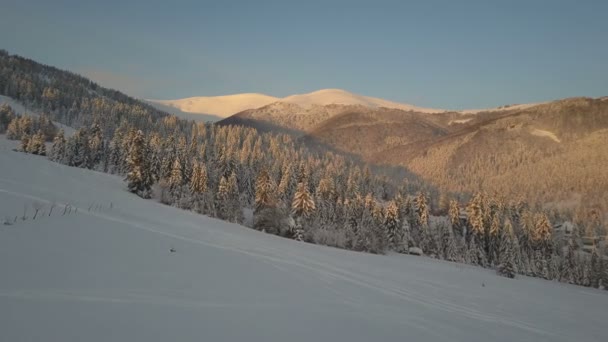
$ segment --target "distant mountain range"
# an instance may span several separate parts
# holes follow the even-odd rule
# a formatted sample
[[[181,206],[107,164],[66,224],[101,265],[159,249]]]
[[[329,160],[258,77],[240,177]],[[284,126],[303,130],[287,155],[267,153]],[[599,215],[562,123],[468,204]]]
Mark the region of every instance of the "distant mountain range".
[[[312,106],[339,105],[356,105],[369,108],[387,108],[424,113],[440,113],[448,110],[419,107],[404,103],[400,103],[372,97],[355,94],[341,89],[324,89],[305,94],[298,94],[280,98],[258,93],[249,93],[219,96],[199,97],[194,97],[172,100],[155,100],[151,99],[145,100],[150,104],[160,109],[182,117],[199,121],[217,121],[245,110],[260,108],[274,103],[293,104],[308,110]],[[489,109],[493,111],[502,111],[509,107],[504,107]],[[466,110],[462,113],[475,113],[481,110]],[[532,105],[518,105],[518,107],[524,107]]]

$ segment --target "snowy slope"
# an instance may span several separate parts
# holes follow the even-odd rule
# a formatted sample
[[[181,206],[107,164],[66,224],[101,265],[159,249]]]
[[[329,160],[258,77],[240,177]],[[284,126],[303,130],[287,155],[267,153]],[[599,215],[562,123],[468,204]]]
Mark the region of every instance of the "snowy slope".
[[[12,108],[14,112],[20,115],[27,115],[36,117],[41,114],[35,110],[28,109],[24,107],[22,103],[8,96],[0,95],[0,106],[7,104]],[[56,127],[64,130],[65,135],[72,135],[75,131],[73,128],[53,121]]]
[[[380,256],[346,251],[292,241],[137,198],[126,191],[121,178],[52,163],[43,158],[9,151],[16,144],[0,138],[0,219],[23,215],[25,205],[28,219],[0,228],[0,341],[412,341],[604,341],[608,335],[604,324],[608,292],[588,289],[523,277],[515,280],[498,277],[491,271],[418,257],[398,255]],[[78,207],[78,212],[61,216],[65,203]],[[33,206],[42,207],[43,215],[32,221]],[[57,207],[47,216],[52,202]]]
[[[261,107],[279,100],[278,98],[262,94],[252,93],[206,97],[195,97],[173,100],[145,100],[153,105],[161,105],[165,107],[174,108],[184,113],[205,114],[216,116],[220,118],[224,118],[244,110],[248,109]]]
[[[376,108],[380,107],[393,108],[405,110],[412,110],[424,113],[433,113],[442,112],[445,110],[417,107],[412,105],[394,102],[382,99],[354,94],[344,90],[338,89],[324,89],[306,94],[291,95],[282,99],[281,102],[293,103],[301,106],[305,108],[315,105],[341,104],[346,105],[360,105],[371,108]]]

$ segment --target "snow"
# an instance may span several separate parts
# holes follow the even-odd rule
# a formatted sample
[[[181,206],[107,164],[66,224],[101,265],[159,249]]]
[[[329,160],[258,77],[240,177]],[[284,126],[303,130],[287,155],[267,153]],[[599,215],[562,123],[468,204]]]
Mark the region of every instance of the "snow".
[[[477,109],[462,110],[457,112],[463,114],[476,114],[482,112],[497,112],[515,110],[521,110],[548,103],[549,102],[539,102],[537,103],[519,104],[503,106],[493,108]]]
[[[412,110],[425,113],[433,113],[442,112],[445,110],[417,107],[412,105],[394,102],[382,99],[354,94],[344,90],[338,89],[324,89],[306,94],[293,95],[286,97],[281,100],[282,102],[293,103],[303,107],[308,108],[314,105],[345,104],[343,105],[362,105],[371,108],[376,108],[380,107],[393,108],[405,110]]]
[[[16,113],[21,115],[28,112],[24,106],[19,102],[10,97],[2,95],[0,95],[0,106],[4,105],[5,104],[9,105],[14,111]]]
[[[531,134],[537,136],[550,138],[552,140],[558,143],[561,143],[561,140],[557,137],[555,133],[549,131],[538,129],[533,129],[531,132]]]
[[[22,216],[26,206],[28,219],[0,227],[0,341],[420,341],[605,341],[608,334],[604,325],[608,292],[523,277],[509,279],[496,276],[493,271],[408,255],[373,255],[296,242],[138,198],[128,192],[120,177],[55,164],[41,157],[10,151],[17,143],[0,137],[0,218]],[[62,216],[66,202],[79,210]],[[32,220],[34,205],[42,207],[43,214]],[[47,216],[52,202],[56,208]]]
[[[169,108],[168,109],[174,108],[184,113],[205,114],[216,116],[220,118],[225,118],[241,111],[264,106],[279,100],[278,98],[262,94],[252,93],[206,97],[195,97],[173,100],[145,100],[153,105],[161,105]]]
[[[198,114],[205,115],[204,121],[216,121],[245,110],[259,108],[275,102],[294,104],[307,109],[316,105],[322,106],[331,104],[352,105],[359,105],[371,108],[385,107],[431,114],[445,112],[450,110],[419,107],[409,104],[390,101],[383,99],[355,94],[341,89],[322,89],[309,93],[292,95],[282,98],[256,93],[247,93],[221,96],[201,97],[194,97],[172,100],[144,100],[160,109],[188,119],[201,120],[195,116]],[[494,112],[528,108],[544,103],[531,103],[529,104],[519,104],[494,108],[464,110],[454,111],[463,114],[475,114],[481,112]],[[457,120],[453,123],[461,123]]]
[[[215,115],[220,118],[224,118],[245,110],[259,108],[277,102],[295,104],[306,109],[316,105],[340,104],[347,105],[360,105],[372,108],[384,107],[406,110],[413,110],[426,113],[436,113],[445,111],[443,110],[418,107],[407,104],[393,102],[381,99],[354,94],[340,89],[324,89],[309,93],[293,95],[282,98],[256,93],[248,93],[222,96],[202,97],[195,97],[173,100],[145,100],[152,105],[179,116],[184,116],[185,113]]]
[[[472,118],[468,118],[466,119],[452,120],[448,122],[448,125],[457,124],[463,124],[468,122],[472,120]]]

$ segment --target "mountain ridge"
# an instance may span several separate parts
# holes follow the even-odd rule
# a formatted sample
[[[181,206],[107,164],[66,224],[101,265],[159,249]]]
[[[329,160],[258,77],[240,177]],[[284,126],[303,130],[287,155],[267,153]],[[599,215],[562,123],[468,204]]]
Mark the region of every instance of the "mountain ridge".
[[[483,112],[501,112],[515,110],[522,110],[542,104],[549,103],[553,101],[504,105],[491,108],[457,110],[432,108],[417,106],[412,104],[393,101],[381,98],[362,95],[336,88],[327,88],[306,93],[294,94],[283,97],[277,97],[261,93],[243,93],[214,96],[199,96],[176,99],[163,100],[153,99],[144,99],[144,101],[155,107],[185,118],[200,121],[218,121],[244,111],[260,108],[276,102],[294,104],[306,109],[316,106],[337,105],[359,105],[369,108],[390,108],[429,114],[438,114],[448,112],[459,113],[463,115],[476,114]],[[207,116],[199,119],[198,114]]]

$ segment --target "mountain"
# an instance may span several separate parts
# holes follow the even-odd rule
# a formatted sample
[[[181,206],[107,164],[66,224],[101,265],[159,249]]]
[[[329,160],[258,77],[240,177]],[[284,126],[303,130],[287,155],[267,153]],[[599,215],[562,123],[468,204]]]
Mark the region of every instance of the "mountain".
[[[381,107],[392,108],[410,111],[415,111],[425,113],[433,113],[442,112],[445,110],[417,107],[412,105],[394,102],[382,99],[354,94],[340,89],[324,89],[306,94],[292,95],[281,99],[281,102],[290,103],[306,108],[316,105],[328,105],[332,104],[351,105],[358,105],[369,108],[377,108]]]
[[[191,119],[197,119],[196,114],[207,115],[210,120],[225,118],[242,111],[255,109],[275,103],[288,106],[295,105],[304,110],[308,110],[312,107],[331,105],[350,105],[368,108],[378,108],[382,107],[427,113],[435,113],[444,112],[444,110],[418,107],[412,105],[394,102],[381,99],[354,94],[340,89],[324,89],[305,94],[300,94],[279,98],[262,94],[252,93],[207,97],[195,97],[173,100],[145,100],[150,104],[179,116]]]
[[[193,118],[198,114],[210,116],[208,121],[216,121],[219,119],[227,117],[233,114],[247,109],[260,107],[279,100],[278,98],[262,94],[252,93],[206,97],[195,97],[173,100],[145,100],[150,104],[171,112],[179,116],[185,116],[188,114],[195,114],[187,119]]]
[[[223,120],[219,124],[236,124],[249,126],[266,131],[288,132],[310,143],[320,143],[341,151],[358,155],[369,162],[405,167],[446,191],[466,192],[487,191],[513,197],[523,196],[532,202],[549,202],[557,206],[566,206],[571,209],[583,204],[608,208],[608,201],[602,194],[608,191],[608,178],[603,177],[604,165],[608,165],[608,151],[605,147],[608,135],[608,99],[574,98],[536,104],[514,105],[485,110],[430,113],[357,104],[343,105],[334,104],[326,105],[311,104],[299,97],[292,100],[243,111]]]
[[[522,196],[531,202],[543,202],[547,205],[564,206],[573,209],[580,206],[608,208],[608,199],[604,196],[608,189],[608,178],[603,175],[608,164],[608,98],[571,98],[501,113],[486,112],[464,117],[457,124],[452,118],[452,127],[447,135],[431,137],[411,143],[400,143],[372,156],[367,160],[385,164],[396,164],[404,166],[447,191],[485,191],[498,193],[504,196]]]
[[[515,279],[499,277],[491,270],[428,258],[397,254],[379,256],[309,244],[282,238],[140,198],[126,191],[122,177],[52,163],[44,158],[12,151],[18,143],[0,138],[0,219],[9,221],[11,225],[0,225],[0,268],[2,275],[0,286],[0,327],[4,341],[202,341],[403,341],[476,341],[490,338],[494,341],[602,341],[605,336],[604,323],[608,297],[599,290],[519,276]],[[35,207],[41,211],[34,220]]]

